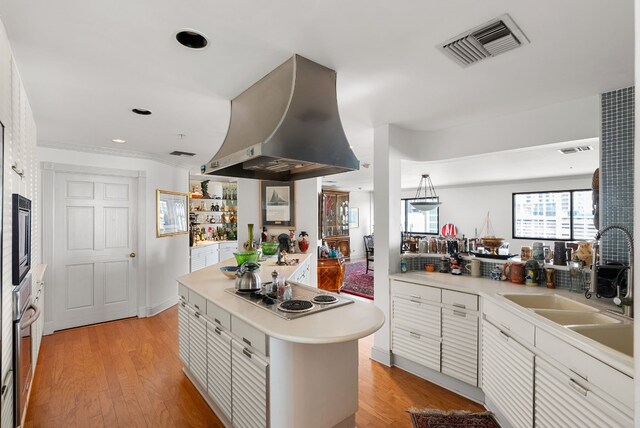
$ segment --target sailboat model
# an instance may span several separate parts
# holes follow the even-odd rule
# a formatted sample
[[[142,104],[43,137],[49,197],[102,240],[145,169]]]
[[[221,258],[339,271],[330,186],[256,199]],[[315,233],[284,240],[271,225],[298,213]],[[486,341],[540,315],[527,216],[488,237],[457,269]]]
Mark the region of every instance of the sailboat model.
[[[483,226],[480,233],[480,242],[490,254],[494,255],[498,255],[497,249],[505,242],[504,238],[496,237],[491,222],[490,218],[490,214],[491,213],[487,212]]]

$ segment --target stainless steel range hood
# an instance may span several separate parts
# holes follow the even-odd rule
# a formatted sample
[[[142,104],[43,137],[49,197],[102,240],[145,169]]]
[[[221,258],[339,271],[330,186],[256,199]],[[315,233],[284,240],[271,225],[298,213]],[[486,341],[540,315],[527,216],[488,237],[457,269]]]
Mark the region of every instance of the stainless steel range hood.
[[[336,72],[298,55],[295,55],[231,101],[231,118],[228,132],[223,144],[212,160],[202,167],[202,172],[206,174],[235,177],[284,181],[310,178],[357,170],[359,169],[359,162],[351,149],[341,124],[336,99]]]

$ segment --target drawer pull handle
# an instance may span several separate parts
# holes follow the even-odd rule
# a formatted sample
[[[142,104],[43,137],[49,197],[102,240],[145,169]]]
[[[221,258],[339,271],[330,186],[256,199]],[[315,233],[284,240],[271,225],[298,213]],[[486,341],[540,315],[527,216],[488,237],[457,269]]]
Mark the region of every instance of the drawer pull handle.
[[[221,331],[217,326],[215,329],[215,333],[218,333],[216,334],[221,335]]]
[[[252,346],[252,345],[251,341],[243,337],[242,340],[250,346]]]
[[[466,318],[466,314],[465,312],[457,311],[458,310],[454,310],[452,311],[454,315],[461,317]]]
[[[466,309],[466,305],[458,303],[453,303],[452,305],[455,307],[462,308],[462,309]]]
[[[415,338],[420,339],[421,337],[421,335],[415,332],[409,332],[410,335]]]
[[[246,348],[243,348],[243,354],[247,356],[248,358],[252,358],[252,352]]]
[[[417,295],[411,295],[409,296],[413,299],[420,299],[421,297]]]
[[[198,312],[194,312],[194,316],[197,318],[200,318],[200,313]]]
[[[585,380],[586,381],[588,381],[588,376],[582,374],[572,369],[570,369],[570,371],[579,377]]]
[[[503,340],[508,341],[510,337],[504,332],[503,331],[499,331],[499,338],[500,336]]]
[[[577,392],[582,395],[586,397],[589,390],[583,387],[577,383],[574,379],[570,379],[569,382],[569,386]]]
[[[199,310],[200,310],[199,306],[196,304],[194,304],[194,307]]]
[[[184,302],[181,302],[181,307],[185,308],[186,306]]]
[[[214,322],[221,325],[220,319],[219,321],[217,318],[216,318],[214,318]]]

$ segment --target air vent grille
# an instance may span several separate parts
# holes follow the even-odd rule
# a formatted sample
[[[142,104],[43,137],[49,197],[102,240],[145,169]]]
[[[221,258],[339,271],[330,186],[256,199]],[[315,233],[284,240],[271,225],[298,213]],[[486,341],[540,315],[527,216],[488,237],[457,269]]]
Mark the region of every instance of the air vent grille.
[[[170,153],[170,155],[179,156],[191,157],[195,156],[195,153],[180,151],[174,151]]]
[[[562,154],[571,154],[581,152],[589,151],[593,150],[593,146],[587,145],[583,145],[585,146],[579,146],[560,149],[558,151]]]
[[[492,57],[516,48],[529,41],[508,14],[504,15],[475,28],[465,32],[442,44],[439,47],[442,51],[463,67],[474,64],[481,60]]]

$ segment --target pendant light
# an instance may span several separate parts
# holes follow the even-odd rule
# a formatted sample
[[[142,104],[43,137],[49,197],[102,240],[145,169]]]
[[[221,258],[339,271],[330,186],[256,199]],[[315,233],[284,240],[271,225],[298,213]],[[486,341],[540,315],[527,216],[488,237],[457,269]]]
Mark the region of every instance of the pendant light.
[[[431,211],[441,205],[439,198],[436,194],[434,187],[430,178],[429,174],[422,174],[415,198],[410,204],[414,209],[426,212]],[[421,197],[421,193],[424,188],[424,196]]]

